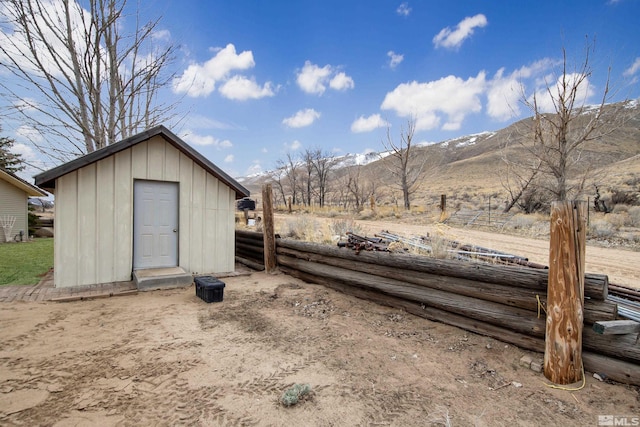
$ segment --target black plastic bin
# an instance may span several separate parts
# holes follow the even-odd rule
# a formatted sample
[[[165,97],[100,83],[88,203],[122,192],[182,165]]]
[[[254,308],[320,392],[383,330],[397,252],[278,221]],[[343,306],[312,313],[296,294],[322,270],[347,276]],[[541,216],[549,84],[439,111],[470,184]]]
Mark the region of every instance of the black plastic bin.
[[[208,303],[215,302],[219,302],[223,301],[223,296],[225,283],[214,277],[210,276],[199,276],[194,279],[196,292],[196,296]]]

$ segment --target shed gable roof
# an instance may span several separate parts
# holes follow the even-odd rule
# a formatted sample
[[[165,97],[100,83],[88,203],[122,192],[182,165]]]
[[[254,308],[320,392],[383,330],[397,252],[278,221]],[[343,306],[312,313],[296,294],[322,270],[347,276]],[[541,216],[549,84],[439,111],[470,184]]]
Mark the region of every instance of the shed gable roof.
[[[36,185],[46,189],[55,189],[55,180],[60,177],[88,165],[127,149],[139,143],[150,139],[156,136],[160,136],[204,169],[209,173],[234,190],[237,198],[247,197],[250,194],[248,190],[218,167],[199,153],[169,130],[165,126],[160,125],[85,155],[44,172],[35,176]]]
[[[4,170],[0,168],[0,179],[1,179],[16,187],[25,192],[28,196],[35,197],[44,197],[48,195],[44,191],[37,187],[20,178],[14,174]]]

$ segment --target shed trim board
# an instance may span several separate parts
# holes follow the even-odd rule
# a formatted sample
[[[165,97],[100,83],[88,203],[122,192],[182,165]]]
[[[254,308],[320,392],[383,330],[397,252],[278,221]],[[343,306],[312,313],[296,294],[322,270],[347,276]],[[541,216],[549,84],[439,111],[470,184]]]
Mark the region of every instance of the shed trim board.
[[[247,190],[192,149],[162,126],[100,150],[100,156],[93,153],[36,176],[36,182],[52,189],[56,197],[54,252],[54,283],[56,287],[78,286],[131,280],[134,267],[134,207],[136,203],[134,192],[134,182],[173,183],[177,190],[177,258],[174,264],[191,274],[217,274],[234,270],[235,199],[250,195]]]
[[[155,136],[160,136],[221,181],[236,191],[236,198],[240,198],[249,196],[249,191],[223,171],[183,141],[163,125],[160,125],[123,140],[100,149],[42,173],[35,176],[36,185],[47,190],[51,190],[55,189],[55,179],[68,173],[112,155],[118,152],[134,146],[142,141],[150,139]]]

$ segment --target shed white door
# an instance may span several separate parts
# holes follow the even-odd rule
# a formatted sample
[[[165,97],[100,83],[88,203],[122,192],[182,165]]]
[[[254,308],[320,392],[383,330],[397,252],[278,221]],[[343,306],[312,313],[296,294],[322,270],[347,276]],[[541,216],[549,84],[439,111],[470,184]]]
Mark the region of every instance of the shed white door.
[[[173,267],[178,266],[178,183],[172,182],[138,180],[134,182],[134,212],[133,265],[134,269]]]

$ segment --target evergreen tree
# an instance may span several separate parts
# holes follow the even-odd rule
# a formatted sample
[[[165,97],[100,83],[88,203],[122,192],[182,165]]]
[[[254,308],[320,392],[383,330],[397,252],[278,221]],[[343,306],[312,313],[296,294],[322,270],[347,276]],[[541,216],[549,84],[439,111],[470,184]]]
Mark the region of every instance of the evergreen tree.
[[[11,152],[11,149],[15,141],[9,137],[0,136],[0,168],[8,172],[15,173],[25,169],[21,155]],[[0,130],[1,133],[1,127]]]

